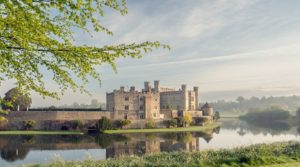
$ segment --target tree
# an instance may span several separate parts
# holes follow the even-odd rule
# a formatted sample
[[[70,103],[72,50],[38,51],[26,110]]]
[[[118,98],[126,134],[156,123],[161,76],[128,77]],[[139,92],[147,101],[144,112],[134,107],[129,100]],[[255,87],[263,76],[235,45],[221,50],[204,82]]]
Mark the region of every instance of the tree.
[[[219,120],[220,119],[220,115],[219,111],[216,111],[213,117],[215,121],[216,120]]]
[[[178,120],[177,121],[177,127],[183,127],[184,126],[184,122],[182,117],[175,117],[174,119]]]
[[[36,124],[36,121],[32,120],[27,120],[29,121],[24,121],[23,124],[24,129],[27,130],[34,128]]]
[[[89,33],[92,37],[91,32],[102,32],[110,35],[114,35],[111,31],[102,25],[99,20],[109,9],[117,11],[122,15],[127,14],[126,0],[75,0],[77,1],[61,0],[57,1],[51,0],[6,0],[0,2],[0,73],[0,81],[11,79],[15,80],[18,89],[28,92],[34,91],[45,97],[46,96],[57,98],[68,89],[77,90],[88,93],[85,87],[89,79],[101,80],[100,74],[95,67],[107,63],[116,71],[115,59],[122,57],[141,58],[143,54],[152,51],[152,49],[161,47],[166,48],[170,46],[160,44],[158,41],[126,44],[99,46],[75,45],[74,30]],[[52,91],[46,88],[45,81],[45,75],[44,71],[52,72],[52,80],[59,86],[59,91]]]
[[[172,127],[176,127],[177,125],[177,119],[172,118],[174,119],[164,121],[164,124],[167,125],[165,126],[169,128]]]
[[[129,120],[116,120],[115,124],[116,124],[117,127],[122,129],[123,127],[128,125],[132,122]]]
[[[0,129],[1,129],[7,126],[8,122],[8,121],[5,117],[1,116],[0,117]]]
[[[183,117],[183,121],[186,128],[187,127],[192,123],[192,117],[189,113],[185,113]]]
[[[96,125],[96,129],[101,132],[103,132],[103,131],[112,129],[112,124],[110,120],[106,117],[102,117],[97,123]]]
[[[153,119],[148,119],[146,123],[146,127],[147,129],[151,129],[155,128],[156,124],[155,126],[155,123]]]
[[[25,111],[29,108],[30,108],[32,101],[28,94],[24,94],[17,89],[18,88],[13,88],[6,93],[2,103],[2,108],[6,110],[8,109],[16,111],[19,108],[20,111]]]

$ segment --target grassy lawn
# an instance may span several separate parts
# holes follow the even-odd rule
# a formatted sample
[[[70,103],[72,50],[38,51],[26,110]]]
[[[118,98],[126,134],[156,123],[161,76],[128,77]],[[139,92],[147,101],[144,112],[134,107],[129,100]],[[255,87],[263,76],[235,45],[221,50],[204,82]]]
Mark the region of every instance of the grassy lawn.
[[[300,162],[292,162],[290,163],[278,164],[272,165],[260,166],[263,167],[300,167]]]
[[[201,131],[206,132],[204,131],[211,130],[219,126],[219,124],[209,124],[211,125],[199,126],[182,127],[176,128],[165,128],[147,129],[127,129],[111,130],[107,130],[103,132],[109,134],[122,133],[151,133],[168,132],[186,132]]]
[[[29,131],[24,130],[22,131],[0,131],[0,135],[82,135],[83,133],[84,132],[76,131],[47,131],[31,130],[27,130]]]

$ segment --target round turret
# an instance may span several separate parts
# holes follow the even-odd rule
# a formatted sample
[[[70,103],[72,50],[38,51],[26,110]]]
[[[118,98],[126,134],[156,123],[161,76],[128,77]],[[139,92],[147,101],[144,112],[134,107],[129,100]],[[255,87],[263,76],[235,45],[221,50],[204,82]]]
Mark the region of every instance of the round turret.
[[[213,108],[207,103],[205,103],[201,108],[201,109],[203,112],[203,116],[213,116]]]

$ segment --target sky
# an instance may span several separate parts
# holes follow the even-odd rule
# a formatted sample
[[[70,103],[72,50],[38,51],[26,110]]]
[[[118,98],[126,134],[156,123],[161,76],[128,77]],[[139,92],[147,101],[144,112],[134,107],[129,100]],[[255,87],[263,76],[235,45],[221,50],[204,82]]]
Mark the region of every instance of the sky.
[[[103,33],[92,33],[93,37],[85,33],[75,31],[75,44],[83,44],[101,47],[105,45],[114,44],[150,41],[158,41],[171,46],[171,50],[158,49],[140,59],[123,58],[117,60],[118,73],[114,73],[110,65],[104,65],[98,68],[102,76],[101,86],[95,81],[90,81],[86,88],[91,92],[92,96],[68,91],[59,101],[52,99],[44,99],[33,93],[33,106],[41,106],[71,104],[75,102],[88,104],[92,98],[104,102],[106,93],[125,85],[125,89],[135,84],[137,89],[142,89],[144,81],[149,81],[153,84],[153,80],[160,80],[162,87],[179,88],[181,84],[186,84],[190,90],[194,86],[199,86],[200,102],[222,100],[234,100],[238,96],[275,96],[300,95],[300,37],[300,1],[294,0],[286,1],[276,0],[164,0],[128,0],[128,15],[122,16],[114,11],[108,10],[105,17],[100,19],[101,23],[115,33],[112,37]],[[12,84],[8,82],[1,85],[0,95],[3,95]],[[56,85],[52,85],[54,90]]]

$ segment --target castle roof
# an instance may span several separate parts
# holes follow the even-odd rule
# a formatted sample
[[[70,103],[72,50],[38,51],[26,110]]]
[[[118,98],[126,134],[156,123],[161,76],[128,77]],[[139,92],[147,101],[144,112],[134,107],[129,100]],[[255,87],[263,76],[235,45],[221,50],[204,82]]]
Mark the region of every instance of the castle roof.
[[[212,108],[207,102],[200,108]]]

